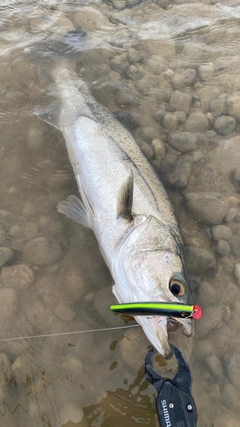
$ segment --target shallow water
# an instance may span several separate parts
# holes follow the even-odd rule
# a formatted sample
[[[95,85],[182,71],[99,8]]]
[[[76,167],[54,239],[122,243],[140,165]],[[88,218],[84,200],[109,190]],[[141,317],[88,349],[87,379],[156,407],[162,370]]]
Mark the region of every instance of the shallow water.
[[[59,58],[64,57],[72,61],[79,75],[87,81],[95,97],[112,111],[128,111],[133,121],[132,133],[167,187],[182,229],[187,248],[187,262],[193,289],[193,302],[203,307],[205,316],[197,325],[195,336],[190,339],[174,335],[170,339],[183,350],[191,367],[193,378],[193,393],[199,412],[198,427],[239,427],[240,369],[239,333],[240,235],[239,193],[240,175],[239,167],[240,153],[239,121],[240,117],[239,32],[240,2],[176,1],[173,6],[168,0],[144,1],[125,0],[61,1],[1,1],[0,5],[0,69],[1,89],[0,106],[1,128],[0,159],[0,247],[6,247],[0,259],[5,259],[0,275],[1,326],[0,355],[0,425],[23,427],[33,426],[63,427],[84,426],[157,425],[154,388],[144,379],[143,363],[150,344],[140,328],[122,329],[61,335],[56,334],[131,325],[135,322],[109,314],[109,305],[115,300],[111,292],[112,280],[101,256],[92,232],[74,223],[57,212],[56,205],[70,194],[77,194],[77,188],[61,134],[34,116],[34,108],[51,103],[55,95],[49,72]],[[223,197],[208,203],[203,197],[194,202],[188,193],[217,192]],[[54,336],[6,341],[7,339],[50,334]],[[211,229],[213,224],[227,224],[228,230]],[[188,135],[183,135],[186,146],[174,136],[187,131]],[[162,368],[163,373],[175,368],[170,363]],[[164,143],[153,143],[158,138]],[[45,238],[37,243],[34,238]]]

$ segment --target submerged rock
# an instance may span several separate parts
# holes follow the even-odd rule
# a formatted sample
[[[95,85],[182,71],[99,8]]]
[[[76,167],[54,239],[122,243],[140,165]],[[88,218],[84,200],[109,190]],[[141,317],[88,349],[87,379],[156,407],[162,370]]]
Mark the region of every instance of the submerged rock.
[[[186,248],[186,260],[187,268],[189,272],[198,274],[202,273],[207,270],[215,267],[215,258],[212,254],[211,252],[206,249],[201,248],[197,247],[190,246]]]
[[[211,230],[213,238],[215,241],[224,240],[230,240],[233,234],[233,233],[230,227],[223,225],[219,225],[218,226],[214,226]]]
[[[15,265],[11,266],[3,267],[2,269],[0,278],[4,286],[14,287],[17,289],[24,289],[29,287],[34,281],[34,274],[32,270],[26,265]]]
[[[195,135],[194,135],[189,132],[179,132],[181,133],[174,134],[169,136],[168,140],[168,144],[173,148],[178,151],[182,153],[186,153],[193,150],[197,148]]]
[[[227,201],[220,193],[212,192],[204,192],[194,193],[190,192],[185,194],[185,203],[188,210],[189,210],[196,220],[200,221],[209,225],[214,225],[221,224],[228,210],[229,205]]]
[[[215,122],[214,125],[214,129],[219,135],[226,136],[231,134],[235,130],[237,122],[236,122],[235,118],[230,116],[223,115],[219,117],[218,117]]]
[[[14,257],[14,253],[12,249],[7,247],[0,247],[0,268],[1,268],[9,261]]]
[[[196,335],[200,338],[206,337],[207,334],[218,326],[222,320],[223,316],[223,308],[218,304],[214,304],[216,305],[211,305],[205,308],[204,310],[204,314],[200,322],[198,324],[196,321]]]
[[[58,242],[54,239],[50,237],[39,237],[32,240],[25,246],[23,250],[26,257],[29,262],[34,265],[43,266],[59,261],[62,256],[62,251]]]

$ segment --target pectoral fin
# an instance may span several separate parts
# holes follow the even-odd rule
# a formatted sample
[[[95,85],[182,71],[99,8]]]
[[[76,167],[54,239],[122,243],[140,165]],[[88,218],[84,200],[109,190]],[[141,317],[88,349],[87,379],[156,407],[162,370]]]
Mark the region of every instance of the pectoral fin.
[[[57,209],[60,213],[64,214],[68,217],[72,219],[82,225],[86,227],[91,228],[91,225],[87,211],[83,203],[75,195],[71,195],[66,199],[68,200],[63,201],[58,204]]]
[[[117,210],[118,214],[118,218],[122,218],[129,221],[130,223],[133,219],[132,213],[133,197],[133,174],[131,170],[131,173],[129,177],[125,183],[123,185],[120,192],[118,200],[118,208]]]

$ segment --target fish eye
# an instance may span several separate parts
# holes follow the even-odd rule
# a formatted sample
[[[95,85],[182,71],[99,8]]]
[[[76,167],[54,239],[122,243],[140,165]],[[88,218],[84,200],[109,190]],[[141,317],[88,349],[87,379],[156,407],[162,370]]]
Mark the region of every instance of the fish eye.
[[[183,296],[185,293],[185,287],[183,283],[178,279],[174,278],[170,279],[169,288],[173,295],[178,296],[176,297]]]

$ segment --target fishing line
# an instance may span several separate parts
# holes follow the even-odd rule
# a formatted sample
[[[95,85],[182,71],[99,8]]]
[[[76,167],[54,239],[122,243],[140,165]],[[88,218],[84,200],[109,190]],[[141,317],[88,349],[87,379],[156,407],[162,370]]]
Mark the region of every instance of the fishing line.
[[[139,327],[141,326],[137,324],[135,325],[131,325],[115,327],[107,328],[101,328],[88,330],[74,331],[70,332],[54,333],[48,334],[44,334],[33,336],[14,337],[12,338],[4,338],[0,339],[0,342],[11,341],[15,341],[17,340],[41,338],[52,337],[68,335],[79,334],[95,332],[100,332],[112,330],[128,329],[129,328]]]

